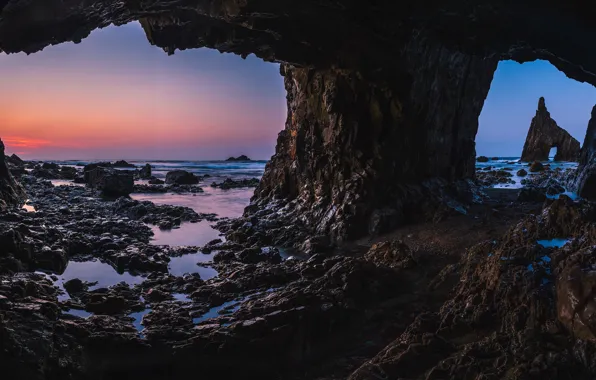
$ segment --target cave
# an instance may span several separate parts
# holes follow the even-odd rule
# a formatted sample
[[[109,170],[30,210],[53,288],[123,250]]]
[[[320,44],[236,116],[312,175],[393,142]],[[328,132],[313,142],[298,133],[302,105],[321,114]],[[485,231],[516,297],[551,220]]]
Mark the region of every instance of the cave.
[[[326,237],[337,243],[378,235],[414,221],[436,219],[436,211],[452,200],[471,201],[467,180],[474,177],[478,121],[498,63],[503,60],[526,61],[545,59],[574,80],[596,84],[596,53],[588,47],[596,33],[587,7],[577,2],[442,2],[430,1],[308,2],[233,0],[172,1],[84,1],[0,0],[0,53],[35,53],[50,45],[71,42],[78,43],[97,28],[139,21],[149,42],[170,54],[183,49],[209,48],[246,57],[251,53],[266,61],[279,62],[287,95],[287,120],[272,157],[244,215],[251,228],[264,213],[288,213],[293,219],[289,233],[314,246],[307,237]],[[520,283],[521,272],[500,278],[511,258],[502,251],[496,258],[497,240],[488,240],[465,254],[462,286],[438,313],[424,311],[405,332],[407,350],[400,340],[351,372],[350,379],[399,378],[489,378],[493,367],[512,367],[508,374],[517,379],[555,366],[570,378],[589,378],[593,373],[592,302],[573,302],[593,295],[576,284],[564,284],[556,291],[575,295],[560,307],[570,334],[559,324],[543,322],[556,319],[552,298],[543,298],[541,278]],[[237,325],[238,331],[250,331],[245,340],[231,341],[219,332],[182,341],[190,334],[181,333],[181,345],[167,346],[165,333],[154,347],[124,339],[125,333],[114,334],[119,340],[103,340],[66,325],[70,334],[81,334],[94,343],[85,352],[69,334],[26,356],[40,368],[10,367],[31,373],[31,378],[83,378],[128,378],[133,375],[164,379],[186,376],[200,366],[208,376],[240,377],[277,379],[284,371],[315,360],[324,361],[327,349],[337,349],[342,341],[324,341],[328,332],[347,321],[358,324],[362,316],[352,311],[370,303],[383,304],[388,294],[413,285],[418,277],[397,280],[391,270],[344,258],[331,263],[316,254],[304,274],[308,276],[329,264],[335,270],[325,280],[349,292],[344,310],[326,302],[297,315],[297,323],[280,325],[272,339],[262,317]],[[515,254],[543,254],[536,246],[539,222],[550,232],[569,234],[580,212],[564,213],[572,207],[564,197],[553,202],[548,211],[507,236]],[[463,330],[473,324],[478,330],[462,336],[462,348],[436,334],[446,325]],[[519,367],[495,357],[504,350],[523,357]],[[459,268],[457,262],[440,262],[446,278]],[[582,165],[591,166],[593,144],[582,152]],[[541,352],[556,343],[562,359]],[[570,341],[576,328],[584,340],[572,347]],[[56,307],[44,306],[40,310],[56,319]],[[585,141],[592,140],[596,123],[591,122]],[[390,249],[409,257],[407,250],[398,244]],[[582,323],[573,324],[577,309],[582,308]],[[536,340],[547,332],[554,337],[547,342]],[[12,355],[12,340],[0,343]],[[534,262],[524,256],[523,273]],[[350,277],[354,266],[364,277]],[[237,359],[237,367],[228,366],[228,358]],[[335,288],[324,296],[333,301]],[[79,357],[61,357],[68,350]],[[488,371],[477,370],[490,360]],[[254,272],[263,269],[256,266],[244,270]],[[275,312],[270,319],[286,316]],[[266,354],[269,362],[257,360]],[[407,311],[408,302],[398,305]],[[552,379],[562,372],[549,373]]]
[[[172,55],[176,50],[206,47],[243,56],[254,54],[267,61],[280,62],[287,92],[288,114],[285,130],[278,137],[277,150],[254,197],[254,205],[272,204],[281,199],[292,202],[303,216],[310,233],[328,235],[335,241],[344,241],[382,232],[421,216],[420,209],[430,209],[427,199],[434,197],[440,187],[474,176],[475,139],[479,116],[498,62],[507,59],[523,62],[544,58],[572,79],[595,83],[596,59],[584,43],[594,32],[576,4],[551,4],[534,9],[533,2],[502,6],[421,3],[350,5],[335,3],[299,5],[287,3],[260,3],[230,0],[197,3],[79,3],[7,1],[0,3],[0,51],[34,53],[49,45],[70,41],[79,42],[96,28],[139,20],[150,42]],[[544,26],[550,22],[561,26],[562,34]]]

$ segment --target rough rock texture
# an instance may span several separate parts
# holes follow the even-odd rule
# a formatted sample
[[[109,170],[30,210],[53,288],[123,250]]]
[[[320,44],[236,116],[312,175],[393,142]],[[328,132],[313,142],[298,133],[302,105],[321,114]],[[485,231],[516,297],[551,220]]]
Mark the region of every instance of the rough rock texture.
[[[172,54],[179,49],[208,47],[245,56],[253,53],[264,60],[284,63],[289,115],[286,132],[280,136],[277,152],[256,198],[269,204],[273,193],[321,206],[318,216],[304,215],[320,230],[327,230],[334,224],[335,238],[356,236],[365,231],[368,218],[377,208],[392,204],[384,214],[394,213],[395,203],[402,203],[404,196],[391,189],[388,196],[381,196],[384,185],[417,183],[430,175],[452,180],[471,175],[476,120],[498,59],[513,59],[520,62],[545,59],[574,79],[596,84],[596,54],[590,46],[596,35],[589,8],[577,1],[555,2],[489,0],[440,2],[435,1],[315,2],[237,0],[171,1],[56,1],[2,0],[0,4],[0,51],[31,53],[65,41],[81,42],[95,28],[138,20],[151,43]],[[362,220],[362,226],[353,228],[354,220]],[[282,191],[273,191],[278,183]]]
[[[146,164],[146,165],[142,167],[139,171],[139,177],[142,179],[151,179],[152,175],[152,168],[150,164]]]
[[[556,121],[552,119],[546,107],[544,98],[540,97],[535,117],[532,120],[531,125],[522,152],[521,160],[526,162],[537,161],[548,161],[550,149],[556,146],[557,152],[554,158],[557,161],[577,161],[579,157],[580,145],[578,141],[562,128],[557,125]]]
[[[581,154],[577,171],[577,177],[572,180],[571,187],[577,191],[578,195],[584,198],[592,200],[596,200],[596,106],[594,106],[592,110],[591,116],[586,133],[583,145],[582,144]]]
[[[5,152],[5,148],[4,143],[0,139],[0,211],[4,211],[9,206],[15,206],[24,203],[25,197],[25,193],[22,187],[14,179],[8,167],[4,152]]]
[[[85,173],[88,177],[88,185],[101,191],[105,196],[126,196],[130,194],[134,191],[134,179],[133,172],[129,171],[121,171],[110,168],[98,167]]]
[[[198,184],[199,178],[192,173],[182,170],[175,170],[167,173],[165,183],[170,184],[187,185]]]
[[[399,81],[370,82],[356,72],[298,69],[282,66],[288,102],[288,116],[285,130],[279,134],[276,152],[267,166],[252,202],[267,203],[276,198],[295,199],[309,214],[308,221],[318,233],[331,235],[334,240],[349,239],[376,232],[370,225],[376,214],[393,215],[393,225],[403,222],[410,206],[408,190],[400,185],[415,185],[429,178],[438,177],[449,181],[474,176],[475,142],[479,115],[496,66],[496,60],[477,58],[445,49],[427,40],[414,39],[406,52],[407,69]],[[449,79],[429,87],[424,78],[439,70]]]

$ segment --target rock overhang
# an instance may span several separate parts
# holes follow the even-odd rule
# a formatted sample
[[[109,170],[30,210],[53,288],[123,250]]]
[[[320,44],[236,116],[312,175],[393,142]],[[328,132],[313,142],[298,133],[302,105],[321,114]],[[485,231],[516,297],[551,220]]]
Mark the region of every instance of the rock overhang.
[[[198,0],[156,1],[136,0],[118,1],[0,0],[0,51],[8,53],[22,52],[33,53],[51,45],[69,41],[79,42],[90,34],[92,30],[113,24],[120,25],[136,20],[140,21],[150,42],[173,54],[174,50],[206,47],[246,56],[252,53],[265,60],[286,63],[294,66],[324,68],[335,67],[353,69],[365,72],[397,71],[404,52],[413,35],[423,34],[451,48],[470,54],[499,59],[511,59],[522,62],[543,58],[575,80],[596,84],[596,54],[590,45],[596,36],[596,26],[590,22],[590,10],[577,1],[542,1],[528,0],[515,2],[482,0],[472,3],[460,1],[446,3],[435,1],[338,1],[298,2],[286,0]]]

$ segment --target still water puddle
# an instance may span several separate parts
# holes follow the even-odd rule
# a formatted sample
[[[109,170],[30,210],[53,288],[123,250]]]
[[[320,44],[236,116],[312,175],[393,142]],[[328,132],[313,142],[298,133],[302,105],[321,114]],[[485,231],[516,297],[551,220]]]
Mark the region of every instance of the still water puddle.
[[[149,308],[142,311],[129,314],[130,315],[128,316],[133,318],[133,324],[137,330],[137,331],[141,332],[144,328],[142,324],[143,317],[152,311]],[[141,335],[141,337],[145,337],[143,336]]]
[[[134,276],[127,272],[120,274],[111,266],[98,260],[94,260],[82,262],[69,261],[65,271],[60,277],[59,282],[63,283],[72,279],[77,278],[86,282],[98,282],[93,288],[109,287],[117,284],[121,282],[124,282],[130,285],[139,284],[145,280],[145,278],[140,276]]]
[[[220,315],[229,314],[233,314],[239,309],[241,304],[244,300],[239,301],[230,301],[223,304],[219,306],[211,308],[211,309],[201,316],[193,319],[193,324],[198,324],[207,320],[219,317]],[[225,310],[225,313],[221,313]]]
[[[168,265],[169,273],[174,276],[181,277],[187,274],[199,273],[202,280],[207,280],[217,276],[218,272],[214,269],[210,267],[205,267],[197,265],[197,263],[206,263],[211,262],[211,255],[206,255],[199,252],[192,254],[188,254],[177,257],[171,257],[171,260]]]
[[[269,288],[269,289],[252,294],[244,297],[240,299],[226,302],[222,305],[211,308],[206,313],[199,317],[193,318],[193,323],[198,324],[207,320],[216,318],[223,315],[230,315],[234,313],[239,310],[242,304],[247,301],[258,297],[262,295],[276,291],[279,288]]]
[[[570,240],[571,239],[556,238],[555,239],[547,240],[538,240],[537,243],[543,247],[548,248],[560,248],[567,244]]]
[[[67,314],[74,316],[75,316],[86,319],[92,315],[93,314],[84,310],[72,309],[70,309],[62,313]]]
[[[56,187],[59,186],[77,186],[84,187],[85,185],[86,184],[76,183],[75,182],[68,180],[51,180],[52,185]]]
[[[184,223],[178,228],[170,230],[162,230],[155,226],[151,226],[154,235],[152,239],[151,243],[155,245],[184,246],[203,246],[215,239],[222,239],[220,232],[212,228],[209,221],[203,221],[196,223]]]
[[[29,204],[30,200],[28,198],[25,203],[25,205],[23,205],[22,209],[26,210],[28,212],[36,213],[36,209],[33,205]]]
[[[200,184],[204,191],[203,193],[191,194],[172,194],[168,193],[164,194],[160,193],[152,194],[132,194],[131,197],[136,200],[143,201],[147,200],[159,205],[170,205],[188,207],[193,209],[198,213],[212,213],[216,214],[220,217],[236,218],[242,215],[245,207],[249,204],[251,198],[254,193],[254,188],[247,188],[223,190],[210,187],[210,183],[214,180],[212,179]]]

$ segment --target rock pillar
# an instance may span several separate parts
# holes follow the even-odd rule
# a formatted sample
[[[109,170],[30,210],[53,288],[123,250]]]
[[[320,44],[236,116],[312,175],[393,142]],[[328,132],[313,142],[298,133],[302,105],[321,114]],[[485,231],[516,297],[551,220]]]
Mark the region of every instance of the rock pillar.
[[[315,233],[328,235],[335,241],[357,238],[369,234],[378,233],[407,221],[418,212],[417,205],[424,196],[419,187],[422,182],[437,178],[448,182],[474,176],[475,139],[479,116],[498,61],[467,55],[418,40],[408,46],[398,66],[392,72],[362,73],[357,71],[304,69],[281,65],[287,92],[288,114],[285,129],[279,135],[275,154],[267,165],[264,176],[253,198],[253,203],[263,204],[277,198],[294,201]]]

